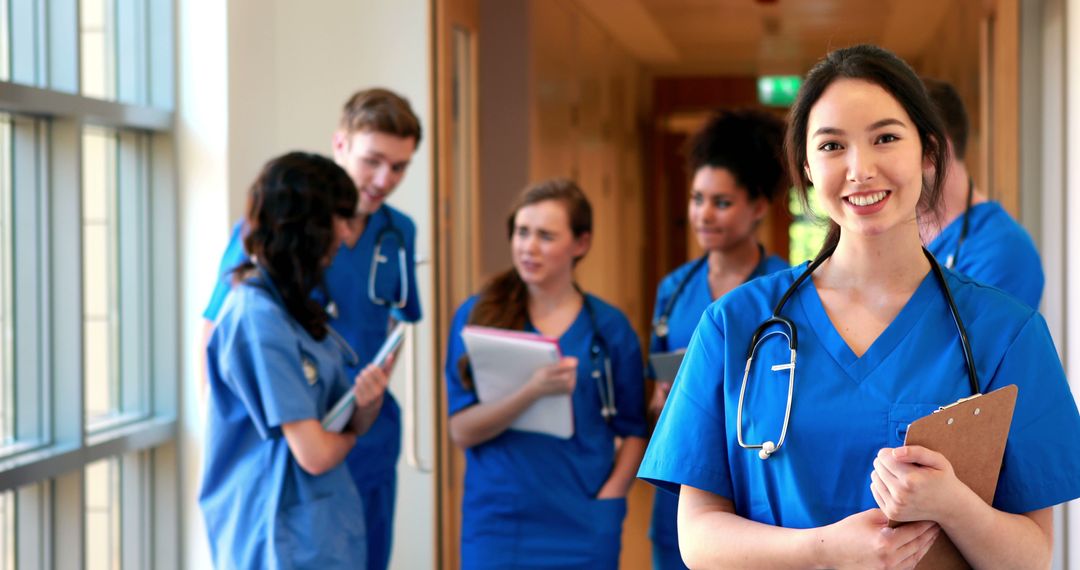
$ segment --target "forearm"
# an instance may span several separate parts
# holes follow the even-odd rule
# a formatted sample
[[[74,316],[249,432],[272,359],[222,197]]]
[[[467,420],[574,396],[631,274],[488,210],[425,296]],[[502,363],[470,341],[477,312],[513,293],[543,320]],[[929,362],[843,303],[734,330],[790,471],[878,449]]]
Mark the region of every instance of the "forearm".
[[[820,567],[821,553],[826,546],[822,540],[817,538],[817,529],[788,529],[755,522],[728,511],[713,509],[687,508],[687,491],[697,491],[683,485],[678,517],[679,545],[684,560],[691,568],[758,569],[803,569]]]
[[[454,442],[462,448],[469,448],[484,443],[502,434],[538,398],[526,384],[510,396],[496,402],[484,403],[477,403],[454,414],[449,420],[450,435]]]
[[[355,444],[357,436],[348,432],[341,434],[324,430],[318,420],[311,419],[288,423],[281,426],[291,452],[302,469],[313,475],[320,475],[334,468],[344,460]]]
[[[347,429],[358,436],[362,436],[372,427],[379,415],[381,410],[381,403],[372,410],[365,410],[359,407],[354,410]]]
[[[645,439],[638,437],[626,437],[622,441],[616,453],[612,472],[598,494],[599,498],[622,497],[626,496],[632,484],[645,452],[646,443]]]
[[[938,522],[954,544],[974,569],[1021,569],[1050,568],[1052,556],[1053,517],[1051,508],[1024,514],[1011,514],[993,508],[968,489],[946,519]]]

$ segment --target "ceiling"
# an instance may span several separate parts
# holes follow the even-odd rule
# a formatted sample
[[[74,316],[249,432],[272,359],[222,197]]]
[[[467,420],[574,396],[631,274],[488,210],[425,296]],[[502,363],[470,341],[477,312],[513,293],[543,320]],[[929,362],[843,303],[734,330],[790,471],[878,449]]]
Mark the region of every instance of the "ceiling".
[[[618,43],[656,74],[713,74],[730,75],[774,73],[802,73],[831,48],[866,42],[878,44],[909,60],[918,58],[930,50],[952,5],[960,0],[778,0],[771,2],[748,0],[576,0]]]

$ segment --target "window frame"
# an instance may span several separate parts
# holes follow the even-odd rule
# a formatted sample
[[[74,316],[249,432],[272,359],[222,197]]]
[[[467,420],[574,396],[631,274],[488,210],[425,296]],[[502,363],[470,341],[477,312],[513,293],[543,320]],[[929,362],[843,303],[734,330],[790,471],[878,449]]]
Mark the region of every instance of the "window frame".
[[[180,397],[177,183],[175,148],[175,0],[109,0],[116,8],[115,101],[81,96],[80,0],[8,0],[10,65],[7,80],[0,80],[0,110],[19,124],[12,129],[13,304],[15,323],[16,443],[0,448],[0,492],[11,492],[15,500],[17,567],[82,567],[86,564],[85,467],[101,459],[115,459],[121,467],[121,566],[175,568],[180,564],[178,401]],[[88,124],[116,130],[118,140],[119,231],[136,238],[124,245],[117,274],[122,300],[121,346],[136,348],[120,356],[121,413],[108,422],[86,427],[83,335],[82,132]],[[125,393],[125,381],[139,388]]]

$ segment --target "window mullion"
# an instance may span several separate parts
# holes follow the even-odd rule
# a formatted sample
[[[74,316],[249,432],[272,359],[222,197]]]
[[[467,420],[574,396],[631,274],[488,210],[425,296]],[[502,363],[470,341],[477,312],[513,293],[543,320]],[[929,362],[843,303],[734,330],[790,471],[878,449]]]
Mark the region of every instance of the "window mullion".
[[[48,534],[50,538],[62,537],[62,540],[53,540],[49,550],[52,560],[51,568],[85,568],[86,528],[84,512],[85,498],[85,469],[75,469],[53,480],[51,498],[51,527]]]
[[[79,0],[48,0],[46,5],[48,26],[47,33],[48,52],[47,56],[48,78],[48,88],[69,93],[79,93],[79,63],[80,59],[79,24]]]
[[[14,117],[12,121],[12,180],[13,198],[12,218],[14,226],[13,239],[13,298],[19,301],[13,304],[13,351],[15,435],[17,439],[42,441],[48,438],[45,404],[47,389],[39,379],[44,377],[43,370],[46,352],[43,342],[48,330],[48,324],[42,319],[44,260],[46,259],[47,233],[41,228],[44,203],[48,200],[40,190],[46,157],[42,140],[45,129],[40,121],[24,117]]]
[[[82,194],[81,125],[74,121],[54,120],[51,126],[49,184],[51,202],[50,231],[52,242],[48,258],[51,263],[51,285],[48,289],[52,319],[52,360],[53,412],[56,441],[84,445],[85,439],[83,317]]]

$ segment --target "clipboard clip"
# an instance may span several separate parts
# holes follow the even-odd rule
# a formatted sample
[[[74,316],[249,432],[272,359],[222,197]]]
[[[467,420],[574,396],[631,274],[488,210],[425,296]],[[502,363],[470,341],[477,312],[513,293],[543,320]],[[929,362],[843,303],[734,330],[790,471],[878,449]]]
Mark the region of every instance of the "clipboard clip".
[[[940,407],[932,413],[936,413],[935,414],[949,409],[968,401],[981,397],[983,395],[980,393],[974,395],[962,398],[951,404]]]

